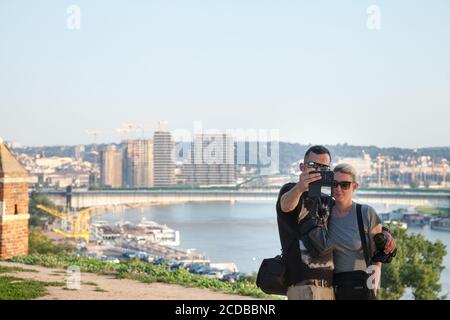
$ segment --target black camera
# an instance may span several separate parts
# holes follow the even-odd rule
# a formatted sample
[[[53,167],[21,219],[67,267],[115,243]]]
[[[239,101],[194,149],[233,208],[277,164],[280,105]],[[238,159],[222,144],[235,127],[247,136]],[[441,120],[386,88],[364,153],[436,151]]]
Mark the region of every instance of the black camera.
[[[385,235],[383,233],[379,233],[374,236],[374,240],[376,248],[376,251],[372,259],[372,262],[378,262],[386,264],[387,263],[391,263],[393,259],[396,255],[397,253],[397,249],[393,250],[395,251],[387,255],[384,251],[387,243],[387,239]]]
[[[322,179],[309,184],[309,189],[308,193],[309,197],[314,198],[322,197],[323,193],[331,197],[333,197],[333,190],[334,172],[329,170],[322,170],[320,171],[316,171],[310,172],[310,175],[320,173],[322,178]]]

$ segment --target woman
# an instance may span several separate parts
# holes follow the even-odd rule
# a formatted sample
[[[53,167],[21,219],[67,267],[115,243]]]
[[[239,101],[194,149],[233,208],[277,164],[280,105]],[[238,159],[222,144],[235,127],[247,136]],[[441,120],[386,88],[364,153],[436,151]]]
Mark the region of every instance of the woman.
[[[376,288],[368,288],[367,284],[368,276],[367,272],[368,268],[364,254],[361,238],[358,225],[357,212],[357,204],[352,200],[354,192],[358,189],[357,175],[355,170],[351,165],[345,164],[340,164],[334,169],[335,179],[333,188],[334,190],[335,204],[332,211],[329,223],[328,235],[328,239],[334,247],[334,264],[335,266],[333,283],[335,290],[336,300],[375,300]],[[366,205],[362,205],[362,219],[366,236],[366,241],[369,251],[370,257],[374,256],[375,250],[374,236],[382,231],[381,221],[374,209]],[[381,271],[381,264],[377,263],[378,268],[374,269]],[[375,275],[379,277],[380,271]]]

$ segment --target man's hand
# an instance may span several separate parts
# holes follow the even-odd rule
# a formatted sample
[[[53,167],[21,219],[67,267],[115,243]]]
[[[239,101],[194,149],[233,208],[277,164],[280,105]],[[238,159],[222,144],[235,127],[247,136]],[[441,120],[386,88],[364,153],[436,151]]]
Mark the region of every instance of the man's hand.
[[[309,184],[322,179],[321,174],[319,173],[314,174],[310,174],[310,170],[303,172],[302,173],[299,177],[299,181],[297,184],[297,186],[301,192],[305,192],[309,191]]]
[[[394,252],[396,248],[396,242],[392,235],[387,231],[385,230],[383,230],[383,234],[384,234],[387,240],[387,241],[384,252],[387,254],[390,254]]]
[[[280,203],[282,212],[290,212],[296,208],[298,204],[303,193],[309,191],[309,184],[315,181],[321,180],[321,173],[311,175],[308,173],[313,170],[307,170],[301,174],[299,178],[299,182],[289,191],[284,194],[281,198]]]

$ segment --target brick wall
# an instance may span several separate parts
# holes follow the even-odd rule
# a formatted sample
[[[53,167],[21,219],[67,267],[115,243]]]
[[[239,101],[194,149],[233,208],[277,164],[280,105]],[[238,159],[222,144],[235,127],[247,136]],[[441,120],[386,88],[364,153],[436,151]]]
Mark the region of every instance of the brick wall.
[[[28,246],[29,230],[28,225],[29,221],[28,208],[29,204],[28,187],[28,175],[26,171],[18,169],[17,165],[9,166],[3,164],[13,161],[13,154],[8,154],[9,150],[2,150],[2,156],[4,159],[0,158],[2,162],[0,176],[0,201],[4,207],[6,205],[5,215],[0,211],[0,259],[8,259],[17,256],[28,255]]]
[[[8,259],[17,256],[22,256],[28,254],[28,238],[29,236],[28,219],[18,220],[7,221],[0,222],[0,259]]]
[[[28,204],[29,200],[28,193],[28,183],[8,183],[4,184],[0,183],[0,201],[6,202],[6,214],[28,213]]]

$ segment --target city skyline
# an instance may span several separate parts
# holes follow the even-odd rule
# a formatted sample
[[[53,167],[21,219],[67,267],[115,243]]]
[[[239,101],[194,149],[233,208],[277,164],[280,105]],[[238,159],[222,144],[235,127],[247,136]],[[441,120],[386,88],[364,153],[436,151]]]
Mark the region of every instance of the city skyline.
[[[45,0],[37,3],[20,1],[0,2],[0,89],[0,111],[9,118],[1,124],[0,137],[28,146],[69,145],[118,142],[122,140],[115,129],[126,123],[160,119],[167,120],[172,130],[179,128],[192,131],[192,122],[202,120],[205,129],[279,130],[280,141],[307,144],[341,144],[412,148],[450,146],[450,62],[450,43],[445,41],[450,33],[450,2],[442,0],[426,3],[419,1],[343,1],[338,3],[330,1],[304,2],[239,1],[207,2],[194,0],[190,2],[138,1],[131,6],[103,1],[63,1]],[[80,30],[67,28],[71,4],[80,9]],[[373,4],[380,10],[380,29],[370,30],[368,22]],[[103,131],[94,140],[85,130]]]

